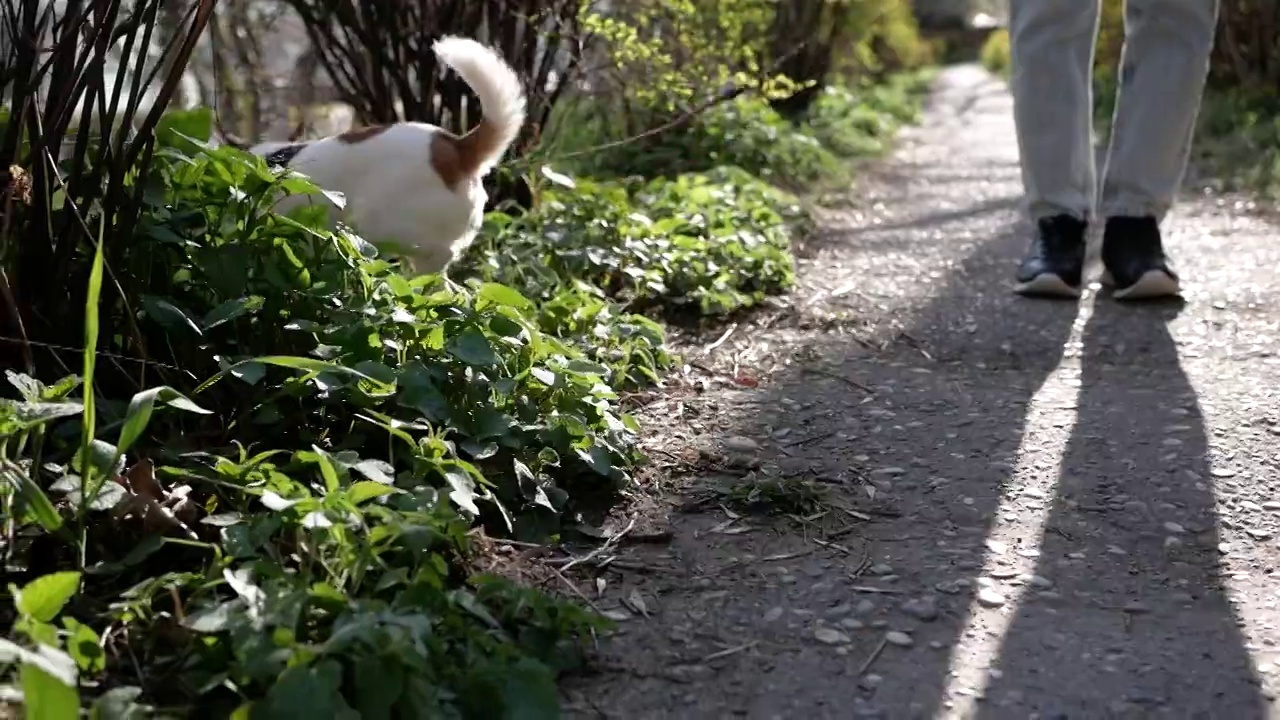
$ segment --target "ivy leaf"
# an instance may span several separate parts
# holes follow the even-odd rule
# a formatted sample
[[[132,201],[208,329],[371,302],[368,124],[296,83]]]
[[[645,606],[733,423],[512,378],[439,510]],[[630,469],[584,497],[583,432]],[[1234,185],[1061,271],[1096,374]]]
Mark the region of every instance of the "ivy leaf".
[[[317,718],[337,718],[350,717],[352,712],[342,699],[340,692],[342,684],[342,668],[335,660],[324,660],[313,666],[296,665],[285,670],[269,691],[262,708],[261,717],[278,718],[282,720],[313,720]]]
[[[201,328],[189,314],[169,301],[158,297],[143,294],[140,298],[141,306],[147,315],[167,330],[174,332],[184,329],[188,329],[198,336],[204,335]]]
[[[361,481],[353,484],[347,491],[347,497],[352,503],[357,505],[361,503],[378,497],[397,492],[397,488],[374,481]]]
[[[79,716],[80,704],[78,690],[74,680],[66,682],[37,664],[25,663],[21,666],[20,675],[24,705],[24,716],[29,720],[76,720]]]
[[[161,386],[136,393],[129,404],[116,448],[116,453],[125,453],[142,434],[149,423],[156,401],[162,402],[179,409],[198,414],[211,414],[211,412],[197,405],[185,396],[168,386]]]
[[[135,686],[123,686],[113,688],[102,694],[95,702],[90,710],[90,720],[140,720],[147,716],[146,709],[137,702],[142,693],[142,689]]]
[[[472,478],[466,473],[451,469],[443,471],[444,478],[451,488],[450,497],[456,505],[466,510],[474,516],[478,516],[480,512],[475,500],[475,484]]]
[[[531,301],[515,289],[499,283],[490,282],[482,284],[477,292],[477,298],[495,305],[515,308],[521,310],[526,310],[532,307]]]
[[[23,615],[43,623],[51,622],[61,611],[64,606],[77,593],[82,575],[75,571],[61,571],[39,577],[24,585],[15,595],[15,604],[18,611]]]
[[[561,716],[557,687],[553,673],[546,665],[528,657],[523,657],[513,665],[504,670],[505,719],[510,720],[555,720]]]
[[[395,469],[391,464],[385,461],[376,459],[364,459],[354,464],[353,468],[363,476],[375,482],[389,485],[394,482],[394,475]]]
[[[466,364],[479,367],[488,367],[498,364],[499,359],[487,337],[482,332],[470,326],[462,333],[449,342],[449,353],[456,358]]]

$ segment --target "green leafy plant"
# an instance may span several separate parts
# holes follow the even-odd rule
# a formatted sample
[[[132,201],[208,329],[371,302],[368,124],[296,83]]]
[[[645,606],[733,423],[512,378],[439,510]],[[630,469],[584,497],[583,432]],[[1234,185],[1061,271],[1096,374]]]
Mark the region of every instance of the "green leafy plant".
[[[991,33],[981,48],[979,59],[983,66],[994,74],[1005,76],[1009,74],[1011,66],[1011,52],[1009,31],[1005,29],[998,29]]]
[[[473,247],[476,258],[467,265],[479,276],[511,285],[540,300],[553,300],[568,288],[610,298],[630,310],[692,311],[701,315],[722,315],[756,304],[766,296],[787,289],[794,278],[789,243],[804,214],[796,199],[751,177],[739,168],[720,168],[710,172],[649,181],[609,181],[579,180],[573,189],[545,191],[541,209],[519,218],[500,216],[491,217],[492,239]]]
[[[335,716],[351,708],[382,715],[497,717],[540,697],[542,713],[555,711],[554,672],[572,660],[578,639],[600,626],[599,619],[569,604],[470,571],[469,528],[477,521],[527,539],[557,534],[575,486],[588,493],[625,484],[635,460],[635,423],[622,412],[610,382],[638,376],[624,356],[602,365],[538,325],[538,309],[518,291],[496,283],[452,284],[438,277],[404,278],[353,234],[325,230],[324,212],[307,209],[289,218],[266,211],[282,194],[318,190],[299,176],[282,176],[235,149],[202,150],[192,157],[168,147],[159,162],[127,278],[166,271],[139,302],[141,331],[167,340],[190,373],[170,373],[175,385],[137,392],[127,404],[100,396],[95,380],[101,251],[90,274],[83,373],[47,387],[30,377],[10,375],[25,400],[1,403],[6,517],[43,528],[42,553],[87,575],[94,612],[152,639],[139,657],[148,676],[128,679],[165,704],[259,705]],[[367,668],[382,668],[373,678],[400,678],[400,685],[370,690],[360,678]],[[649,325],[635,333],[656,349],[662,344]],[[555,329],[570,337],[574,326],[567,320]],[[129,674],[109,657],[109,671]]]

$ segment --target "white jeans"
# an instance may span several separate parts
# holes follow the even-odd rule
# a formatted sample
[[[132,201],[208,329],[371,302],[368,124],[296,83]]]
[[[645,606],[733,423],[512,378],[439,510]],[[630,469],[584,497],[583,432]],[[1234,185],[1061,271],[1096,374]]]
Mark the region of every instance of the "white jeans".
[[[1010,20],[1014,106],[1028,214],[1034,219],[1061,213],[1092,220],[1096,197],[1098,213],[1104,218],[1116,216],[1153,216],[1161,220],[1170,208],[1184,174],[1212,51],[1219,0],[1126,0],[1125,39],[1120,68],[1118,97],[1100,197],[1097,192],[1092,125],[1092,70],[1101,0],[1010,0]]]

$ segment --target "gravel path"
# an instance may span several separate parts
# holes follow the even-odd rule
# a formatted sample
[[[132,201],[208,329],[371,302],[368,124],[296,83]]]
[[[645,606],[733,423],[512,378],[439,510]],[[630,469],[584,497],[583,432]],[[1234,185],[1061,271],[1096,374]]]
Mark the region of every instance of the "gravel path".
[[[906,132],[895,155],[867,171],[844,206],[824,211],[824,233],[805,250],[798,293],[717,344],[682,348],[694,367],[643,411],[644,421],[665,431],[651,451],[669,485],[671,540],[665,544],[618,542],[613,565],[597,571],[598,605],[620,619],[592,674],[569,683],[566,702],[573,717],[646,718],[1280,718],[1271,701],[1280,681],[1277,585],[1271,581],[1280,535],[1280,242],[1276,227],[1243,200],[1190,193],[1168,224],[1170,250],[1186,278],[1186,306],[1120,306],[1094,289],[1078,304],[1017,298],[1009,290],[1013,265],[1026,244],[1015,211],[1020,189],[1010,99],[1005,86],[974,66],[944,71],[921,126]],[[789,519],[740,512],[709,487],[760,487],[775,477],[826,490],[811,513]]]

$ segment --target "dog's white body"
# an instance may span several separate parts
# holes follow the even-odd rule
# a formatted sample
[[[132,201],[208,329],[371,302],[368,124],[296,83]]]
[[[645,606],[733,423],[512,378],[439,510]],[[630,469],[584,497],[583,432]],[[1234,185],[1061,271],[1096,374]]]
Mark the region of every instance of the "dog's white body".
[[[480,228],[487,195],[480,182],[512,144],[525,120],[525,98],[518,76],[493,50],[467,38],[449,37],[437,41],[433,48],[439,58],[464,79],[480,100],[483,119],[471,132],[459,137],[431,124],[406,122],[351,131],[305,143],[263,142],[248,150],[266,158],[281,150],[297,149],[286,162],[287,167],[309,177],[319,187],[345,195],[345,207],[336,217],[351,226],[367,241],[395,243],[419,273],[440,272],[473,241]],[[306,196],[287,198],[275,208],[282,212],[318,199]]]

